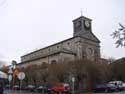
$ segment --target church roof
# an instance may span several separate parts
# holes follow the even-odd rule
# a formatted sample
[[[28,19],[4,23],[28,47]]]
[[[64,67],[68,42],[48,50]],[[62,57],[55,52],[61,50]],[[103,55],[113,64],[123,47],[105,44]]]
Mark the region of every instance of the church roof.
[[[77,18],[72,21],[73,22],[82,18],[89,19],[87,20],[93,21],[91,19],[84,16],[81,16]]]
[[[55,43],[46,47],[36,50],[22,56],[22,57],[25,56],[32,54],[35,52],[46,49],[53,46],[63,43],[69,40],[71,40],[77,37],[72,37],[67,39],[66,39],[62,41]]]
[[[74,38],[77,38],[80,37],[80,38],[84,38],[88,40],[94,41],[100,43],[99,39],[92,33],[91,34],[86,33],[84,36],[81,37],[81,36],[75,36],[75,37],[72,37],[64,40],[53,44],[46,47],[42,48],[35,51],[33,51],[20,57],[24,57],[24,56],[27,56],[36,52],[38,52],[38,51],[43,50],[58,44],[57,45],[65,42],[74,39]],[[67,51],[68,53],[72,53],[72,52]],[[89,35],[89,37],[86,36],[85,35]],[[66,51],[63,51],[63,52],[66,52]],[[90,37],[92,37],[90,38]],[[91,39],[91,38],[93,38]]]
[[[76,55],[76,53],[72,52],[72,51],[65,48],[62,48],[62,49],[55,51],[54,52],[49,54],[48,56],[48,54],[36,57],[30,59],[25,61],[23,61],[20,63],[18,64],[21,64],[26,63],[26,62],[35,60],[49,56],[58,54],[63,53],[74,55]]]

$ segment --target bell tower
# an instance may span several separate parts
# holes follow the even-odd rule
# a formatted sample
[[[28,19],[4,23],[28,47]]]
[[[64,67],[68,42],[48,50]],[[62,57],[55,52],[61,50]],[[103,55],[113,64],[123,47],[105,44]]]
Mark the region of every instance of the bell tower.
[[[73,19],[73,24],[74,36],[81,36],[85,33],[90,32],[92,32],[91,26],[92,28],[91,23],[92,20],[86,17],[82,16],[78,18],[74,20]]]

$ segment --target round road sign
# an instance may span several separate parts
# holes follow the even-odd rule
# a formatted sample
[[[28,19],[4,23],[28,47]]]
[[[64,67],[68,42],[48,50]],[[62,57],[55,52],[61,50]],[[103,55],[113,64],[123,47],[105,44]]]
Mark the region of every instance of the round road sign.
[[[19,72],[18,76],[19,80],[23,80],[25,77],[25,73],[23,72]]]

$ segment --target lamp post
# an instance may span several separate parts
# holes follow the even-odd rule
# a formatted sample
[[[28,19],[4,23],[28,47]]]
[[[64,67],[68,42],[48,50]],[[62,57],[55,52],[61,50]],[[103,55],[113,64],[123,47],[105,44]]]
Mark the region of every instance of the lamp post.
[[[19,72],[18,76],[17,76],[20,81],[20,94],[21,94],[22,81],[25,77],[25,73],[23,72]]]

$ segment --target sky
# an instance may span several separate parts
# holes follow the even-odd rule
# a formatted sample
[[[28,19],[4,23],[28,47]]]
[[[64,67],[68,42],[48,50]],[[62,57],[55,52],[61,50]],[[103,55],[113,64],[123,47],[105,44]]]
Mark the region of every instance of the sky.
[[[115,42],[110,35],[116,30],[117,30],[119,26],[118,24],[119,22],[125,25],[125,11],[124,13],[125,5],[125,0],[0,0],[0,60],[5,61],[6,61],[9,65],[12,60],[16,60],[19,64],[20,60],[21,62],[20,58],[21,56],[33,51],[47,46],[68,38],[72,37],[73,35],[73,27],[72,20],[76,19],[77,17],[81,16],[81,9],[82,11],[82,15],[92,19],[92,32],[100,39],[101,43],[101,56],[104,57],[113,57],[117,59],[125,56],[125,47],[122,47],[116,48]]]

